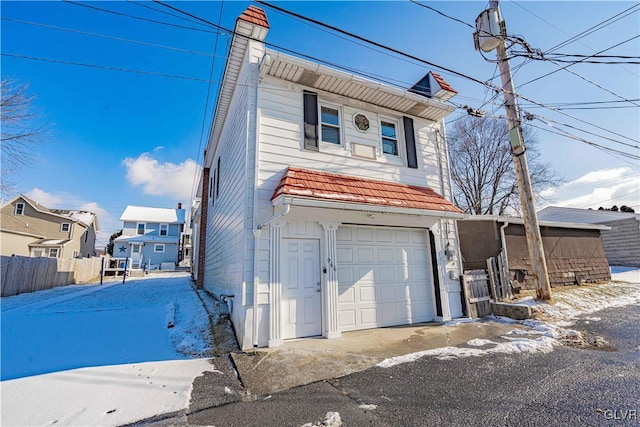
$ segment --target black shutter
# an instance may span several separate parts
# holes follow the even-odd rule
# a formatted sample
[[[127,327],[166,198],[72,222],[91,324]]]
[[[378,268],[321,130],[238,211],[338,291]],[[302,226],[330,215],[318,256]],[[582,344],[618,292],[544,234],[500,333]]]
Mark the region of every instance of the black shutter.
[[[216,188],[216,198],[219,197],[220,187],[220,175],[221,163],[221,159],[222,158],[218,157],[217,164],[216,179],[217,177]]]
[[[414,128],[413,123],[413,119],[405,116],[404,115],[403,119],[405,138],[407,157],[407,164],[409,168],[417,169],[418,167]]]
[[[304,91],[303,95],[304,115],[304,148],[310,150],[319,151],[318,144],[318,111],[317,94],[312,92]]]

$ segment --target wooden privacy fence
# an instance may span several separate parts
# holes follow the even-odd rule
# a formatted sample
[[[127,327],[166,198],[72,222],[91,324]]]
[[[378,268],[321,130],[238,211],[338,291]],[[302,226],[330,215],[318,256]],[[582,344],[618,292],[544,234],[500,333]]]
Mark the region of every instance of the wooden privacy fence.
[[[487,259],[487,269],[489,277],[489,281],[491,286],[491,293],[495,301],[500,301],[512,298],[513,296],[511,286],[507,260],[504,251],[502,250],[498,256]]]
[[[4,297],[72,284],[83,283],[99,277],[102,265],[102,257],[75,259],[66,259],[39,257],[1,256],[1,296]]]

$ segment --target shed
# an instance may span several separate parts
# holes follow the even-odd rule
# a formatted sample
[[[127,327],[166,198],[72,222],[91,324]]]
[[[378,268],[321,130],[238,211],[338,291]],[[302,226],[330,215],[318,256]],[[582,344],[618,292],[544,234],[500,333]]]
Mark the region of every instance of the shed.
[[[548,207],[541,210],[538,214],[539,220],[554,221],[565,221],[584,224],[591,224],[608,226],[607,230],[602,230],[602,240],[609,265],[616,266],[640,267],[640,214],[625,212],[558,207]]]
[[[601,282],[610,280],[610,272],[600,232],[606,231],[610,227],[594,224],[579,224],[562,222],[539,221],[551,287],[590,282]],[[487,259],[500,255],[501,251],[505,249],[510,280],[517,280],[522,289],[535,289],[535,284],[533,280],[524,227],[523,218],[477,215],[458,222],[462,258],[464,270],[487,269]]]

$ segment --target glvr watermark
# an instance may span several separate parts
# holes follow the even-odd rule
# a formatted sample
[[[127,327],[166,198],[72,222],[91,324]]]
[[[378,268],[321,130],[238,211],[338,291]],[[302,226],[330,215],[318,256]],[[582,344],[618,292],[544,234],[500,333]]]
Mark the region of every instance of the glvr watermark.
[[[639,421],[640,417],[638,415],[640,411],[637,409],[610,409],[600,410],[597,411],[603,413],[605,419],[609,420],[626,421]]]

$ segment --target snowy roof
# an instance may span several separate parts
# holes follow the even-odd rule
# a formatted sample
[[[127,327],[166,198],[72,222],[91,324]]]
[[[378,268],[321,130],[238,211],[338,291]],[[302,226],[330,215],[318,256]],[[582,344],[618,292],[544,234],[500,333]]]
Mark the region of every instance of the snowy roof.
[[[559,207],[550,206],[543,209],[538,213],[538,219],[548,221],[558,221],[578,223],[589,224],[600,224],[624,220],[630,218],[637,218],[635,213],[599,210],[592,210],[575,208]]]
[[[29,244],[29,246],[56,246],[65,245],[71,241],[70,239],[43,239]]]
[[[120,218],[121,221],[136,221],[162,223],[174,223],[181,224],[185,222],[185,210],[181,209],[159,208],[135,206],[129,205],[122,214]]]

